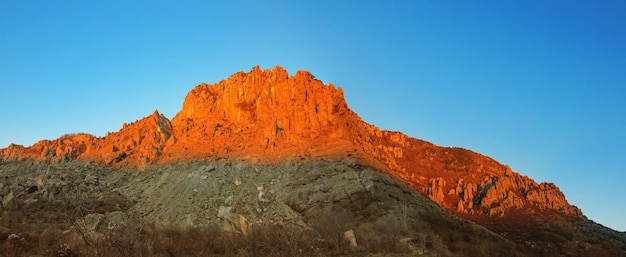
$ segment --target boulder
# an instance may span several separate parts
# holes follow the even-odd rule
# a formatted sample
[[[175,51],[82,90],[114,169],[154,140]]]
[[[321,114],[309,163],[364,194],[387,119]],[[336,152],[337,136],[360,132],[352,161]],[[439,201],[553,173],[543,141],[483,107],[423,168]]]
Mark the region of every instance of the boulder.
[[[180,223],[180,227],[184,229],[187,229],[195,227],[195,225],[191,216],[191,214],[186,214]]]
[[[222,218],[222,219],[227,217],[227,216],[231,214],[232,207],[230,206],[219,206],[218,210],[217,215],[218,218]]]
[[[9,194],[2,199],[2,205],[4,208],[8,208],[12,203],[14,198],[14,194],[12,190]]]
[[[239,233],[245,236],[249,235],[248,234],[249,226],[247,220],[244,216],[237,214],[228,214],[224,219],[222,229],[227,232]]]
[[[128,216],[126,213],[119,211],[114,211],[116,212],[111,212],[106,214],[107,225],[107,229],[112,230],[118,228],[118,227],[127,225],[128,221]]]
[[[349,245],[353,248],[355,248],[357,247],[357,243],[355,235],[353,230],[351,229],[349,230],[344,232],[344,238],[351,244]]]
[[[86,232],[90,232],[95,231],[97,230],[100,223],[105,216],[105,215],[97,213],[92,213],[94,214],[89,214],[84,217],[84,218],[79,220],[76,222],[79,227],[80,225],[80,229]]]

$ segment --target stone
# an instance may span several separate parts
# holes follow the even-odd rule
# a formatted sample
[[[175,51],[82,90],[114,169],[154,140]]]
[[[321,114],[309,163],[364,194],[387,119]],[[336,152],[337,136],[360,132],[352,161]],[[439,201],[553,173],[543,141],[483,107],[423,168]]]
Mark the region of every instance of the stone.
[[[459,201],[457,204],[457,211],[461,213],[466,213],[465,206],[464,208],[464,203],[463,201]]]
[[[180,223],[180,227],[184,229],[187,229],[195,227],[193,220],[191,216],[191,214],[186,214],[183,218]]]
[[[102,220],[105,216],[105,215],[97,213],[91,213],[93,214],[88,214],[82,219],[77,222],[81,228],[82,229],[84,229],[84,231],[96,231]]]
[[[269,199],[266,197],[265,192],[262,186],[261,187],[257,187],[258,191],[258,195],[257,196],[259,201],[262,202],[269,202]]]
[[[215,170],[215,166],[211,165],[208,165],[204,167],[204,171],[207,172],[211,172]]]
[[[7,196],[3,197],[2,201],[2,205],[4,208],[8,208],[12,203],[14,198],[14,194],[12,190]]]
[[[223,223],[223,230],[227,232],[241,233],[242,235],[247,236],[249,227],[248,228],[248,223],[245,217],[241,215],[237,214],[229,214],[224,218]]]
[[[353,230],[351,229],[344,232],[344,239],[345,239],[349,242],[351,247],[354,248],[358,247],[357,246],[357,243],[355,235]]]
[[[115,212],[106,213],[105,215],[107,223],[107,228],[108,230],[112,230],[123,226],[127,226],[129,218],[127,214],[123,212],[119,211],[113,211]]]
[[[219,206],[218,208],[217,217],[220,218],[226,218],[230,213],[232,209],[232,207],[228,206],[229,207],[223,206]]]
[[[99,243],[105,240],[106,238],[107,237],[103,234],[95,231],[89,231],[84,234],[84,240],[85,240],[90,243]]]
[[[24,206],[30,206],[38,202],[38,199],[34,199],[30,198],[32,199],[27,199],[22,202],[26,205]]]
[[[18,240],[22,237],[16,234],[11,234],[6,238],[9,240]]]
[[[38,189],[39,190],[43,190],[45,186],[45,184],[44,180],[45,180],[44,176],[39,176],[36,181],[36,185]]]
[[[224,204],[228,205],[232,205],[233,203],[233,199],[234,199],[232,195],[231,195],[227,197],[226,197],[224,201]]]
[[[430,185],[427,190],[427,194],[430,199],[439,204],[442,204],[444,200],[445,196],[443,192],[444,192],[445,180],[442,179],[444,178],[432,178],[434,179],[430,179]]]

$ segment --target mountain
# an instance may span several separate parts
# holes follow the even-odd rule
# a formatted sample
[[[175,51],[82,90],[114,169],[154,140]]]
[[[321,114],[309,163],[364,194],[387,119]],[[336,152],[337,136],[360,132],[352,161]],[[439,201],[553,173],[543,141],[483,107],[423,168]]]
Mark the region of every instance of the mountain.
[[[55,165],[80,161],[118,169],[149,170],[200,161],[252,165],[245,169],[280,167],[285,164],[342,163],[360,171],[370,169],[390,177],[401,185],[421,194],[454,215],[482,226],[495,233],[501,240],[514,242],[521,248],[541,248],[529,253],[575,255],[601,249],[609,255],[624,254],[626,243],[624,235],[598,225],[587,219],[579,208],[568,203],[563,193],[552,183],[539,183],[486,156],[461,148],[443,147],[396,132],[382,130],[365,122],[349,108],[344,98],[342,89],[331,84],[325,85],[308,72],[299,71],[291,77],[281,66],[262,71],[257,65],[249,72],[239,72],[216,84],[201,84],[192,89],[185,98],[182,109],[171,121],[156,111],[151,115],[130,124],[126,124],[118,131],[99,137],[83,134],[67,135],[55,140],[42,140],[30,147],[12,145],[0,151],[0,159],[4,163],[34,162]],[[289,202],[290,196],[280,200],[301,215],[311,215],[309,208]],[[316,164],[303,174],[315,174],[315,167],[324,170],[326,165]],[[425,206],[413,202],[418,196],[400,200],[412,206]],[[163,205],[167,202],[147,201],[136,205]],[[319,180],[315,179],[299,185],[306,186]],[[290,186],[287,191],[293,192],[298,189]],[[394,205],[393,210],[397,212],[400,205]],[[170,214],[181,218],[182,213]],[[321,177],[331,176],[325,173]]]
[[[257,66],[248,73],[240,72],[215,85],[201,84],[194,88],[186,97],[181,111],[170,121],[156,111],[151,115],[129,125],[124,125],[120,131],[98,138],[84,134],[64,137],[53,141],[42,140],[29,148],[13,145],[3,150],[0,156],[5,160],[63,161],[81,159],[122,166],[142,167],[148,164],[222,158],[252,162],[273,163],[292,160],[347,159],[380,168],[410,185],[444,207],[456,213],[484,218],[499,217],[510,211],[552,211],[556,214],[583,220],[581,211],[567,202],[564,196],[554,184],[536,182],[489,158],[465,149],[439,147],[427,142],[411,138],[399,132],[383,131],[365,122],[348,108],[340,88],[324,84],[305,71],[299,71],[291,78],[282,67],[263,71]]]

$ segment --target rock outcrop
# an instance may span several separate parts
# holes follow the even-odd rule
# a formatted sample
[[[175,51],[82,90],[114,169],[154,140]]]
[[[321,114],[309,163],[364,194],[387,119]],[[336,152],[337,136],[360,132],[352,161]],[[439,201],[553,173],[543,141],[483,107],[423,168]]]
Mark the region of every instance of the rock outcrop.
[[[172,121],[176,140],[167,145],[167,155],[163,158],[168,161],[186,159],[190,157],[199,158],[223,157],[270,162],[327,156],[345,156],[347,152],[354,151],[354,147],[345,135],[343,127],[345,113],[349,111],[341,90],[331,85],[325,85],[307,72],[299,71],[291,78],[282,67],[263,71],[257,66],[248,73],[240,72],[233,75],[228,79],[213,85],[203,84],[197,86],[186,97],[181,110]]]
[[[161,156],[163,147],[171,136],[172,126],[169,120],[164,116],[156,111],[151,115],[130,124],[126,124],[117,132],[109,133],[104,137],[99,138],[88,134],[67,134],[55,140],[42,140],[30,147],[12,144],[7,148],[0,150],[0,160],[29,160],[42,161],[50,163],[59,163],[78,159],[92,161],[109,165],[129,165],[135,167],[142,167],[157,160]]]
[[[374,167],[383,170],[421,192],[435,202],[453,212],[470,217],[500,217],[512,210],[541,210],[570,217],[585,219],[580,210],[566,201],[565,197],[553,183],[539,184],[490,158],[462,148],[440,147],[427,142],[409,137],[399,132],[383,131],[365,122],[347,107],[341,88],[324,84],[306,71],[299,71],[292,77],[281,67],[263,70],[256,66],[249,72],[239,72],[216,84],[199,84],[186,96],[182,109],[171,121],[156,111],[151,115],[133,123],[123,126],[120,130],[101,138],[85,134],[67,135],[55,140],[43,140],[30,147],[12,145],[0,151],[0,160],[32,160],[50,162],[61,162],[79,159],[109,165],[143,169],[152,164],[183,162],[193,160],[210,160],[225,159],[255,163],[273,163],[336,159]],[[264,192],[259,191],[259,201]]]

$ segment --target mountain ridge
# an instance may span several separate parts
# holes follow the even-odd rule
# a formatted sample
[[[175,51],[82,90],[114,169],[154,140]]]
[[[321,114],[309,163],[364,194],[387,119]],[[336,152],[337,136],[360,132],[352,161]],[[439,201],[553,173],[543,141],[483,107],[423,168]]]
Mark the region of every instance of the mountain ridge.
[[[48,191],[59,191],[59,182],[51,179],[51,170],[72,170],[78,184],[78,197],[86,187],[95,193],[102,191],[133,199],[127,212],[148,223],[187,224],[214,222],[211,211],[218,211],[219,222],[221,207],[234,206],[259,224],[267,221],[265,194],[282,195],[276,208],[270,208],[272,222],[285,222],[275,217],[286,215],[299,222],[315,216],[319,209],[348,208],[362,221],[356,230],[361,233],[371,220],[372,210],[380,214],[378,204],[392,203],[394,214],[375,219],[383,227],[387,219],[406,219],[406,203],[418,201],[420,206],[432,206],[423,202],[435,203],[438,208],[420,211],[428,218],[411,217],[418,224],[433,228],[438,227],[449,234],[448,243],[458,251],[484,239],[458,238],[453,231],[462,227],[464,231],[477,224],[504,242],[514,241],[519,250],[540,254],[568,256],[572,253],[582,256],[602,248],[605,256],[625,255],[626,239],[624,235],[588,220],[579,208],[568,203],[565,196],[554,183],[538,183],[487,156],[460,147],[443,147],[393,131],[385,131],[364,121],[348,107],[341,88],[323,83],[307,71],[297,71],[292,77],[280,66],[263,70],[256,66],[249,72],[241,71],[217,83],[196,85],[186,96],[181,109],[171,120],[155,110],[152,114],[128,124],[124,123],[120,130],[101,137],[84,134],[66,134],[55,140],[42,140],[29,147],[12,144],[0,151],[0,172],[8,171],[16,178],[5,177],[1,206],[13,210],[20,204],[12,203],[15,194],[22,202],[55,199]],[[407,200],[405,189],[389,195],[384,191],[370,191],[373,181],[387,180],[386,175],[401,185],[394,188],[410,188],[415,199]],[[90,175],[93,170],[113,169],[120,172],[100,174],[101,178],[109,181],[104,187]],[[129,171],[144,171],[131,182],[118,180],[129,175]],[[369,183],[357,179],[365,170],[376,176]],[[17,172],[24,167],[36,170],[30,175]],[[201,195],[206,202],[202,205],[194,201],[196,195]],[[250,181],[236,194],[243,178]],[[173,192],[149,193],[169,187]],[[234,194],[246,204],[230,201]],[[351,191],[344,187],[354,182],[359,183]],[[60,189],[68,197],[76,197],[67,189]],[[174,175],[181,172],[190,174],[182,179]],[[10,180],[19,178],[25,182],[9,184]],[[232,195],[225,197],[220,207],[221,193]],[[323,181],[332,177],[332,187]],[[81,179],[80,170],[90,171]],[[472,224],[459,225],[458,219]],[[405,225],[402,233],[411,233]],[[314,195],[319,202],[309,202]],[[489,240],[480,244],[494,244]],[[45,181],[54,181],[49,187]],[[441,216],[438,222],[432,216]],[[267,193],[265,185],[271,188]]]
[[[27,148],[14,144],[0,151],[0,160],[31,160],[53,162],[81,159],[107,165],[136,167],[142,169],[153,164],[205,159],[227,159],[266,163],[314,159],[346,159],[379,168],[408,184],[448,210],[471,220],[491,220],[512,211],[541,211],[580,220],[586,220],[581,211],[567,202],[563,193],[552,183],[537,183],[490,158],[463,148],[443,147],[396,132],[382,130],[365,122],[349,108],[343,96],[343,91],[332,84],[325,85],[307,71],[298,71],[291,77],[280,65],[263,71],[257,65],[249,72],[239,72],[213,85],[202,83],[191,90],[185,98],[182,109],[171,121],[158,112],[129,124],[124,124],[120,130],[99,138],[86,134],[64,136],[56,140],[43,140]]]

